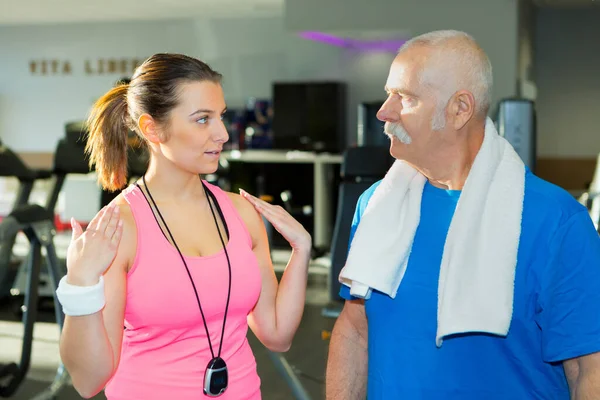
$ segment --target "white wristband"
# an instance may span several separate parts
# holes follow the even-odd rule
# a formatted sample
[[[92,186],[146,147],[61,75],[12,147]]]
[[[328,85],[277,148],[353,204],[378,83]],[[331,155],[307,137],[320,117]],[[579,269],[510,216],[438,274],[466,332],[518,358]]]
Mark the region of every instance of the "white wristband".
[[[69,284],[66,280],[66,275],[60,281],[56,291],[57,297],[62,307],[64,314],[70,316],[81,316],[94,314],[102,309],[105,305],[104,282],[102,275],[98,283],[92,286],[78,286]]]

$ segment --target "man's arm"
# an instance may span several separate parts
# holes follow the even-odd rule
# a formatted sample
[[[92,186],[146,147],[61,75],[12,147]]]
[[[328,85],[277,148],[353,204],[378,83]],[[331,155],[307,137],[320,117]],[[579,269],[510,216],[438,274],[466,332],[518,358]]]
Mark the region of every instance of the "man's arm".
[[[333,330],[330,344],[326,376],[326,400],[365,400],[366,394],[368,363],[368,327],[363,300],[350,300],[345,303],[344,307],[337,320]]]
[[[549,259],[545,266],[541,275],[536,317],[536,321],[541,329],[541,346],[543,361],[549,363],[562,362],[571,394],[572,400],[600,399],[600,315],[597,310],[600,305],[600,238],[585,208],[581,207],[578,211],[558,219],[552,238],[549,242]]]
[[[591,400],[600,399],[600,352],[587,355],[563,361],[563,365],[571,393],[571,400]]]

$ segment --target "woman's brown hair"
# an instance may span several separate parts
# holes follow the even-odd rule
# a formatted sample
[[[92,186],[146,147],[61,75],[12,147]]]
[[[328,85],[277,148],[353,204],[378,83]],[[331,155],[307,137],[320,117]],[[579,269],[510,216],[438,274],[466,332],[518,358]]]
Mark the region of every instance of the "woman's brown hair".
[[[137,121],[141,115],[148,114],[161,125],[168,126],[170,112],[178,103],[179,87],[182,83],[204,81],[220,83],[222,76],[202,61],[184,55],[163,53],[153,55],[138,67],[129,84],[119,84],[96,101],[88,119],[88,134],[86,150],[89,156],[90,167],[95,167],[101,186],[111,191],[115,191],[124,188],[127,183],[127,141],[129,132],[133,130],[141,136],[137,126]]]

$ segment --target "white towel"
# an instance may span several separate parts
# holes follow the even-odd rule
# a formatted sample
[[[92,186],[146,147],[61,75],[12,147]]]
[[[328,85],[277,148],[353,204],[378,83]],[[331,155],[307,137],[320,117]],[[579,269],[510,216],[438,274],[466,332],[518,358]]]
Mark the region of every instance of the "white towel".
[[[441,263],[439,280],[436,345],[441,347],[443,338],[449,335],[471,332],[480,332],[507,336],[512,316],[515,270],[520,236],[524,191],[525,167],[519,156],[508,142],[498,134],[492,121],[487,118],[484,139],[461,193],[447,236]],[[420,220],[421,195],[427,178],[403,161],[396,161],[373,194],[365,210],[349,250],[347,262],[340,274],[340,282],[350,287],[351,295],[368,299],[373,288],[394,298],[406,270],[416,229]]]

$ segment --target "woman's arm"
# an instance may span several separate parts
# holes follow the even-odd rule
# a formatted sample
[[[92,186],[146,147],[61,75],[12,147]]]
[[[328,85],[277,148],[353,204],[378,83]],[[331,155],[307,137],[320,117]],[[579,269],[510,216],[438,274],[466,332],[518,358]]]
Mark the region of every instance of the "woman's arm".
[[[253,242],[253,251],[257,258],[260,268],[262,280],[262,287],[260,297],[248,320],[250,327],[259,340],[271,351],[284,352],[289,349],[302,317],[305,303],[308,269],[311,247],[311,238],[304,228],[284,210],[280,207],[271,205],[244,193],[246,200],[241,196],[233,194],[230,196],[247,227]],[[276,278],[271,261],[268,240],[261,214],[265,216],[271,223],[288,241],[292,247],[292,254],[280,282]]]
[[[135,248],[135,224],[127,205],[122,205],[119,211],[103,217],[100,211],[97,224],[91,223],[84,235],[79,224],[74,223],[74,236],[69,248],[67,282],[76,286],[91,286],[97,283],[102,266],[108,256],[109,267],[103,274],[106,304],[102,310],[93,314],[80,316],[66,316],[60,340],[60,354],[64,364],[72,379],[73,385],[80,395],[85,398],[93,397],[102,390],[118,366],[123,332],[126,286],[126,275],[131,253]],[[91,234],[100,230],[108,231],[122,229],[121,242],[113,243],[116,253],[110,262],[110,244],[101,237]],[[123,228],[117,228],[119,220],[123,221]]]

